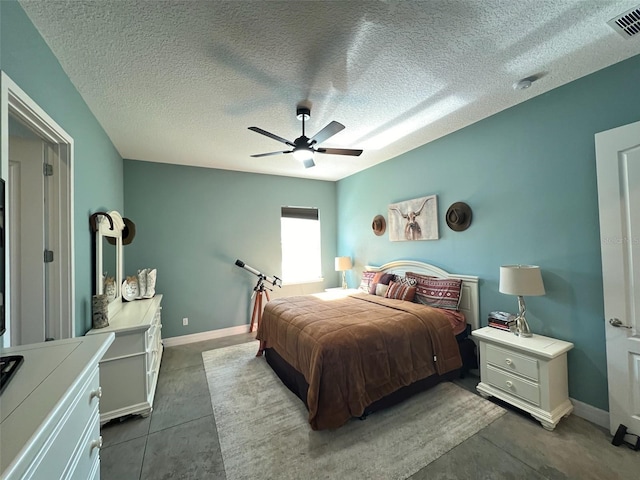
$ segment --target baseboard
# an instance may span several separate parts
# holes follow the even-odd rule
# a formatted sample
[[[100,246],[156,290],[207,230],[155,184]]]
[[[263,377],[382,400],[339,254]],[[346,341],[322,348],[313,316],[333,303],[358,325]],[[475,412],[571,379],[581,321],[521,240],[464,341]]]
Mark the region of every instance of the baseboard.
[[[574,407],[573,414],[591,422],[608,430],[610,429],[609,420],[609,412],[600,409],[580,401],[570,398],[571,401]]]
[[[249,332],[249,324],[220,329],[175,337],[163,338],[162,341],[164,346],[168,347],[187,344],[229,336],[236,335]]]

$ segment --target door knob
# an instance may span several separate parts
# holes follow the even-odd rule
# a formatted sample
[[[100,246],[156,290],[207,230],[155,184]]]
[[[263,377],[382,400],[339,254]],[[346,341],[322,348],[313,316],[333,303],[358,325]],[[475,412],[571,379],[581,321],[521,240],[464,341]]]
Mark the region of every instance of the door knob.
[[[611,318],[613,319],[609,319],[609,323],[613,326],[615,327],[631,329],[633,327],[626,325],[624,325],[621,320],[620,320],[617,318]]]

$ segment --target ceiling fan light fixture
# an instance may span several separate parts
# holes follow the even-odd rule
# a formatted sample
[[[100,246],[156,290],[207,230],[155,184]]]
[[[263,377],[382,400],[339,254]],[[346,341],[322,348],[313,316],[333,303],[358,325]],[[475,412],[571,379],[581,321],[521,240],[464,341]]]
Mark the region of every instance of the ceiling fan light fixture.
[[[250,157],[264,157],[268,156],[292,153],[294,158],[306,168],[315,166],[314,159],[314,153],[340,155],[359,156],[363,150],[335,148],[315,148],[315,145],[322,143],[345,128],[343,125],[335,121],[329,123],[312,137],[308,138],[305,134],[305,122],[310,116],[310,108],[299,104],[296,112],[298,117],[302,122],[302,135],[293,141],[290,141],[257,127],[249,127],[250,130],[285,144],[293,148],[290,150],[252,155]]]
[[[298,161],[302,163],[308,162],[308,161],[313,159],[313,151],[308,148],[303,146],[304,147],[298,147],[294,148],[293,153],[294,158]]]

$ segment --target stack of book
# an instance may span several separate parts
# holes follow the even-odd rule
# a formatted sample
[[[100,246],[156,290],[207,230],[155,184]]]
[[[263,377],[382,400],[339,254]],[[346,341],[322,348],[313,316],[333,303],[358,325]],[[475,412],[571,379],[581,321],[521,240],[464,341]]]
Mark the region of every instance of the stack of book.
[[[495,328],[501,329],[502,330],[509,331],[515,328],[516,320],[515,315],[504,312],[491,312],[489,316],[489,326]]]

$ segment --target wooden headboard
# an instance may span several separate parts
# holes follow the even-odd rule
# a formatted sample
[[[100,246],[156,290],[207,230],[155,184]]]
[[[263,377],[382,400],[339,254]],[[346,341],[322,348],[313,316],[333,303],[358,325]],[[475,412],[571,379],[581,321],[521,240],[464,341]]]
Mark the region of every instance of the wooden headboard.
[[[433,265],[418,261],[406,260],[399,260],[387,263],[381,266],[365,266],[365,270],[378,272],[393,273],[397,275],[404,275],[408,272],[412,272],[423,275],[427,275],[442,278],[462,279],[462,287],[460,304],[459,309],[464,313],[467,323],[471,325],[472,330],[478,329],[480,325],[479,307],[478,276],[451,274]]]

